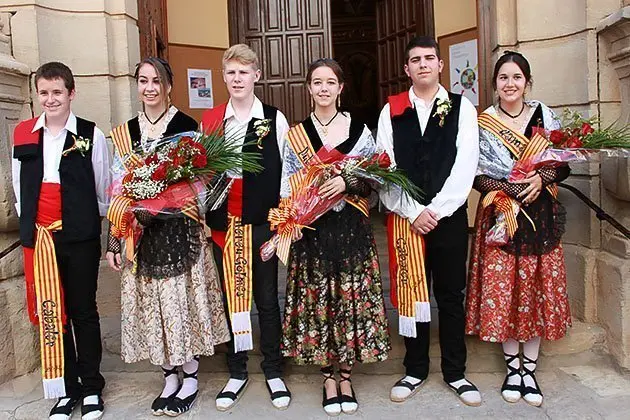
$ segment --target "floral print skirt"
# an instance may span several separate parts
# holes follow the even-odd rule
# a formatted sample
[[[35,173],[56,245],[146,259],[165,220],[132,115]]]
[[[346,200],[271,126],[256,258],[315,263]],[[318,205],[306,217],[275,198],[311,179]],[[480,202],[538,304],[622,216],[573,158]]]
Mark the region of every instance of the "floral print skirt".
[[[522,342],[538,337],[550,340],[556,340],[563,337],[572,323],[568,299],[564,258],[562,246],[558,245],[547,253],[539,255],[517,255],[506,252],[500,248],[487,246],[485,242],[486,234],[494,222],[492,206],[485,209],[480,207],[477,214],[477,220],[469,269],[466,305],[466,334],[478,335],[482,341],[503,342],[510,338]]]
[[[214,346],[229,341],[230,337],[222,299],[222,294],[211,250],[204,238],[201,238],[201,248],[199,257],[190,270],[176,277],[160,279],[153,279],[132,273],[129,268],[125,268],[122,275],[121,312],[121,355],[124,362],[131,363],[147,359],[154,365],[168,364],[178,366],[190,361],[196,355],[214,355]]]
[[[313,224],[314,230],[304,230],[304,237],[292,245],[288,269],[286,299],[283,329],[282,350],[283,356],[292,357],[299,364],[329,365],[333,362],[352,364],[356,361],[365,363],[385,360],[391,348],[376,246],[369,220],[349,205],[339,212],[331,211]]]

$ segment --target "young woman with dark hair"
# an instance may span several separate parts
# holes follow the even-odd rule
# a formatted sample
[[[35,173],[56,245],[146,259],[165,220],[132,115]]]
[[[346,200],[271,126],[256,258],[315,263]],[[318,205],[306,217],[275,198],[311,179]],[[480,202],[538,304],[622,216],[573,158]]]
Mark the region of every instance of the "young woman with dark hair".
[[[480,160],[473,187],[483,194],[478,209],[470,263],[467,296],[466,333],[477,335],[484,341],[502,343],[507,369],[507,375],[501,389],[503,398],[509,402],[515,402],[522,398],[531,405],[541,406],[543,399],[535,374],[541,339],[554,340],[564,337],[571,322],[566,283],[566,276],[561,238],[564,231],[565,211],[556,198],[554,185],[568,177],[570,171],[568,166],[539,169],[528,174],[526,179],[513,183],[506,181],[510,168],[530,142],[535,126],[550,130],[559,128],[558,120],[552,110],[539,101],[525,100],[526,91],[532,84],[530,65],[522,54],[508,51],[496,63],[493,74],[493,85],[498,95],[498,104],[485,110],[479,117],[480,135]],[[482,201],[488,193],[500,191],[523,205],[517,217],[518,228],[507,244],[500,246],[487,245],[485,241],[487,233],[496,221],[495,205],[483,206]]]
[[[292,245],[289,257],[282,351],[285,356],[294,358],[297,364],[319,364],[324,377],[323,408],[327,414],[354,413],[359,406],[350,381],[351,370],[355,361],[366,363],[386,360],[390,346],[376,245],[368,216],[346,202],[342,201],[303,232],[304,237]],[[376,150],[375,141],[364,124],[339,111],[338,101],[343,87],[343,73],[338,63],[331,59],[318,59],[308,69],[307,84],[314,108],[309,117],[289,132],[284,155],[281,189],[281,198],[288,198],[291,193],[289,178],[309,163],[299,160],[302,155],[293,140],[298,136],[303,136],[313,153],[335,150],[347,156],[371,156]],[[323,198],[343,194],[366,200],[372,190],[368,184],[348,174],[342,173],[331,177],[319,190]],[[333,364],[338,364],[340,380],[336,380]]]
[[[154,415],[176,416],[190,410],[198,394],[197,373],[200,355],[213,355],[215,345],[228,341],[230,336],[223,308],[222,294],[215,265],[201,224],[186,216],[153,216],[145,211],[136,211],[135,216],[144,229],[137,248],[137,268],[132,264],[122,265],[121,242],[110,233],[106,257],[110,266],[117,271],[122,270],[121,289],[121,357],[128,364],[148,359],[152,364],[162,366],[165,382],[162,392],[153,402],[151,408]],[[138,64],[135,75],[143,111],[112,132],[116,155],[123,160],[128,156],[121,156],[121,150],[140,150],[145,153],[150,152],[163,137],[197,129],[197,122],[170,104],[169,96],[173,81],[173,74],[167,62],[158,58],[150,57]],[[124,140],[131,143],[128,148],[122,147]],[[179,380],[180,366],[184,381]]]

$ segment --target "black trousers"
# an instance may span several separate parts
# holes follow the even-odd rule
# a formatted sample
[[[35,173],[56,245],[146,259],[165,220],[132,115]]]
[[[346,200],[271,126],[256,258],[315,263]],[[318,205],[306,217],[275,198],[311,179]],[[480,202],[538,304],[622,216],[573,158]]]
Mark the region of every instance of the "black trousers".
[[[451,382],[464,378],[466,361],[464,291],[466,284],[466,265],[468,242],[466,209],[462,208],[449,218],[443,219],[434,231],[425,236],[425,265],[429,287],[433,287],[433,294],[437,302],[439,318],[439,337],[441,353],[441,368],[445,382]],[[429,371],[430,323],[417,323],[417,338],[405,337],[406,354],[404,360],[407,375],[425,380]]]
[[[66,396],[80,398],[88,395],[101,394],[105,384],[104,378],[100,372],[100,365],[102,357],[102,350],[100,324],[96,301],[97,281],[101,252],[100,239],[79,242],[65,243],[55,236],[55,248],[63,291],[67,323],[63,336]]]
[[[275,256],[267,262],[263,262],[259,253],[261,245],[272,237],[269,224],[252,226],[252,239],[253,245],[252,249],[253,265],[252,285],[254,302],[258,312],[260,331],[260,346],[263,357],[261,367],[267,379],[280,378],[283,372],[283,359],[280,352],[281,330],[281,322],[280,309],[278,301],[278,260]],[[231,378],[244,379],[248,377],[247,368],[248,355],[246,351],[234,352],[233,336],[228,344],[227,363]],[[223,267],[223,253],[220,247],[213,243],[213,251],[224,293],[224,306],[229,322],[229,315],[225,290]],[[231,323],[227,322],[230,326],[230,334],[232,335]]]

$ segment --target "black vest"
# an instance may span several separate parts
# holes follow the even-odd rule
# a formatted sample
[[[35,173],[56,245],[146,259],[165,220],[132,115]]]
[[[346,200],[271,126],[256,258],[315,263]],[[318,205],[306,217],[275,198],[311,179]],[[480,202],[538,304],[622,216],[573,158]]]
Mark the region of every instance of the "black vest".
[[[451,172],[457,153],[457,141],[459,118],[462,96],[448,92],[451,103],[451,109],[445,117],[443,127],[439,126],[440,117],[434,115],[437,108],[437,99],[434,105],[424,133],[422,133],[416,110],[412,108],[408,108],[400,115],[392,117],[393,140],[395,160],[398,168],[402,169],[407,175],[423,192],[421,204],[428,205],[435,196],[440,192]],[[451,241],[458,237],[465,241],[467,237],[467,203],[465,203],[451,216],[440,220],[438,227],[426,236],[440,242]]]
[[[161,135],[164,137],[172,136],[183,132],[192,131],[197,131],[198,127],[198,123],[193,118],[178,110],[173,117],[167,126],[165,132]],[[133,150],[140,150],[141,146],[141,132],[138,117],[134,117],[127,122]]]
[[[92,163],[92,146],[84,155],[77,151],[71,152],[61,158],[59,168],[62,208],[62,230],[55,238],[64,242],[77,242],[99,238],[101,231],[101,224]],[[39,132],[39,142],[37,146],[21,152],[16,147],[13,156],[21,161],[20,176],[20,239],[23,246],[28,247],[34,247],[35,237],[35,223],[44,169],[43,160],[43,128]],[[77,117],[77,135],[93,140],[95,123]],[[69,149],[74,143],[72,133],[68,132],[65,141],[64,150]]]
[[[270,131],[262,140],[263,147],[261,151],[256,144],[257,138],[253,124],[259,119],[252,118],[249,123],[244,143],[252,143],[243,147],[243,152],[255,153],[261,156],[260,162],[265,169],[258,174],[243,172],[242,224],[262,225],[266,223],[270,208],[278,207],[279,203],[282,163],[281,152],[278,147],[276,123],[277,108],[263,104],[264,119],[271,119]],[[216,211],[209,211],[206,215],[206,224],[212,229],[226,232],[228,224],[227,198]]]

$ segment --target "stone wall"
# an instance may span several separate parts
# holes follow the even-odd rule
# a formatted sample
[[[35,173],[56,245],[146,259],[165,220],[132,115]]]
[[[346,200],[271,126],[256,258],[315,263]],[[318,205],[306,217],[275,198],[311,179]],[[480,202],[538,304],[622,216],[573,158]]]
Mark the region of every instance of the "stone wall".
[[[19,0],[11,2],[11,6],[0,6],[0,11],[11,12],[12,40],[12,51],[15,59],[26,64],[32,72],[43,63],[50,61],[62,61],[72,69],[76,79],[77,95],[73,103],[73,108],[77,114],[96,122],[106,134],[114,126],[127,120],[137,108],[136,89],[132,76],[135,65],[140,60],[139,37],[137,22],[137,0],[62,0]],[[40,112],[37,102],[33,101],[35,114]]]
[[[607,224],[603,224],[601,240],[601,252],[597,255],[598,289],[598,319],[607,332],[609,350],[621,366],[630,370],[630,239],[626,238]],[[598,23],[597,29],[600,39],[600,65],[613,68],[619,81],[621,101],[621,110],[618,124],[626,125],[630,124],[630,1],[624,1],[624,7]],[[602,204],[605,209],[625,226],[630,226],[630,157],[605,157],[602,163]]]
[[[27,65],[14,59],[11,55],[10,14],[0,12],[0,250],[4,250],[18,239],[16,211],[14,205],[15,200],[11,186],[11,143],[10,136],[15,125],[21,119],[31,116],[28,82],[30,70]],[[0,317],[3,321],[0,325],[0,355],[0,383],[33,370],[39,365],[37,336],[35,330],[29,323],[25,309],[24,286],[21,252],[17,248],[0,261]]]

